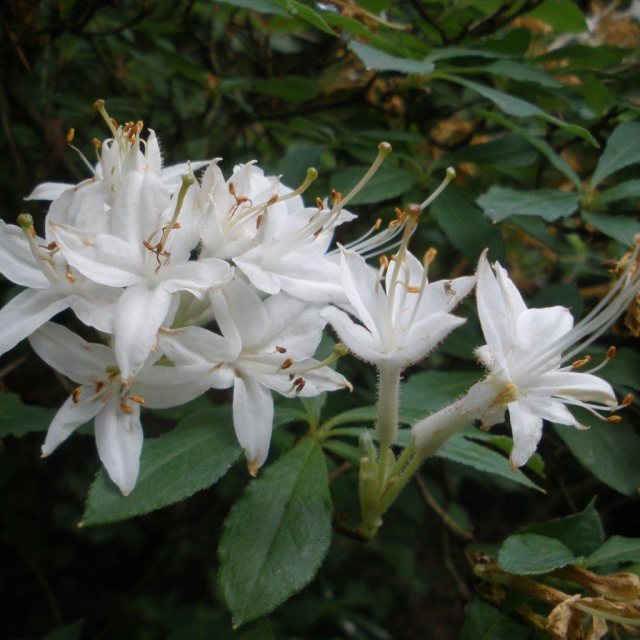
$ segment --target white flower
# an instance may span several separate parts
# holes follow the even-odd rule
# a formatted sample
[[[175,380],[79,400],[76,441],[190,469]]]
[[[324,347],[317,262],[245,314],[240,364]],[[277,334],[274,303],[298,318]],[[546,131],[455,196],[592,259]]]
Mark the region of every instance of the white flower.
[[[125,176],[123,187],[111,210],[111,233],[94,233],[50,222],[51,233],[67,261],[91,281],[113,287],[126,287],[117,304],[114,317],[115,349],[119,367],[125,380],[134,377],[147,358],[155,342],[157,331],[171,310],[174,292],[187,291],[201,299],[210,288],[218,286],[231,279],[232,271],[227,262],[214,258],[190,260],[190,253],[197,242],[191,207],[186,202],[191,185],[196,190],[195,177],[183,177],[183,184],[173,201],[157,177],[134,171]],[[177,220],[184,207],[183,212],[178,225]]]
[[[171,367],[146,365],[134,380],[127,385],[120,374],[113,351],[105,345],[88,343],[62,326],[48,322],[30,337],[31,346],[41,358],[59,372],[80,384],[60,409],[52,421],[42,448],[43,456],[48,456],[81,425],[95,418],[95,436],[99,456],[108,474],[125,496],[134,488],[138,474],[143,435],[140,419],[140,403],[153,408],[164,408],[180,405],[193,399],[205,391],[200,370],[192,367]]]
[[[249,283],[237,278],[223,288],[211,292],[212,303],[222,336],[202,328],[194,327],[159,332],[158,343],[163,352],[177,364],[200,366],[203,379],[209,380],[209,386],[217,388],[234,387],[233,400],[233,416],[236,435],[245,452],[250,471],[254,476],[267,458],[270,441],[274,411],[271,389],[287,396],[315,396],[322,392],[350,386],[344,377],[311,357],[319,344],[325,322],[319,317],[318,307],[283,294],[271,297],[262,302]]]
[[[120,295],[118,291],[90,281],[69,265],[55,244],[49,244],[46,240],[35,235],[32,218],[25,213],[18,217],[23,229],[0,222],[0,271],[10,280],[28,288],[11,299],[0,311],[0,354],[9,350],[58,313],[70,307],[84,323],[104,332],[112,332],[114,309]]]
[[[566,405],[582,407],[599,416],[599,411],[612,411],[619,408],[611,385],[591,373],[574,371],[585,359],[564,367],[565,362],[571,361],[609,326],[634,297],[640,286],[640,273],[630,276],[628,269],[611,292],[585,319],[575,326],[569,310],[560,306],[528,310],[521,296],[503,268],[497,262],[492,270],[484,253],[479,261],[476,291],[479,317],[487,344],[477,349],[477,356],[490,372],[486,382],[494,386],[494,401],[479,416],[487,427],[502,421],[507,410],[509,414],[514,442],[510,459],[513,467],[524,465],[534,452],[541,437],[543,420],[580,427]]]
[[[379,367],[389,365],[401,370],[421,360],[454,329],[466,321],[451,314],[456,305],[472,290],[475,281],[472,276],[429,283],[427,277],[428,264],[433,258],[433,252],[428,252],[423,265],[407,250],[402,251],[387,265],[382,268],[387,270],[383,288],[380,273],[367,265],[364,259],[355,252],[342,249],[341,254],[342,282],[353,313],[362,324],[355,323],[347,313],[335,307],[326,308],[322,314],[332,325],[343,343],[358,357]]]

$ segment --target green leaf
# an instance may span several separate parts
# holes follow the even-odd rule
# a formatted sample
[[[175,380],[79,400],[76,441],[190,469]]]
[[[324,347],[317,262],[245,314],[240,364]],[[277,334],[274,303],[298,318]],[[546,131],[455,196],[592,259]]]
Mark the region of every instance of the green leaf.
[[[501,234],[498,228],[490,223],[478,208],[473,204],[469,202],[463,192],[456,187],[450,185],[436,200],[430,207],[430,211],[455,248],[462,252],[471,263],[475,264],[483,250],[489,246],[492,259],[503,260],[504,256],[504,246]]]
[[[513,189],[493,186],[475,201],[483,210],[485,215],[495,222],[499,222],[513,215],[529,215],[541,217],[548,222],[552,222],[561,218],[570,216],[577,209],[579,198],[577,194],[557,190],[545,189],[540,189],[533,191],[518,191]]]
[[[351,41],[348,46],[363,62],[367,70],[374,71],[394,71],[409,74],[413,73],[428,74],[434,70],[434,64],[405,58],[393,56],[378,49],[356,41]]]
[[[401,421],[409,423],[414,422],[423,418],[428,414],[438,410],[461,396],[483,376],[478,372],[456,372],[428,371],[414,374],[401,386],[401,403],[400,407]]]
[[[579,192],[582,190],[582,182],[578,176],[565,159],[560,156],[544,139],[535,136],[525,129],[520,127],[510,120],[498,113],[481,110],[480,113],[485,117],[500,124],[515,133],[530,144],[549,160],[550,164],[557,170],[564,174],[573,184]]]
[[[10,435],[20,437],[26,435],[27,433],[47,430],[57,410],[43,408],[32,405],[25,405],[17,394],[6,392],[0,393],[0,439]]]
[[[605,149],[599,159],[591,180],[591,188],[595,189],[604,179],[616,172],[630,165],[640,162],[640,146],[637,142],[640,138],[640,122],[627,122],[618,125],[607,140]]]
[[[439,77],[464,86],[490,100],[506,114],[521,117],[537,117],[557,126],[566,131],[582,138],[597,148],[598,144],[589,131],[580,126],[567,123],[547,113],[535,105],[524,100],[456,75],[441,73]]]
[[[82,634],[82,628],[84,619],[81,619],[76,622],[59,627],[51,631],[42,637],[41,640],[79,640]]]
[[[441,164],[448,166],[463,162],[471,162],[479,164],[494,164],[500,166],[508,163],[508,167],[521,167],[533,165],[537,157],[535,150],[525,141],[515,135],[503,135],[485,143],[466,146],[443,158]]]
[[[598,194],[595,200],[596,207],[604,207],[614,202],[627,199],[640,198],[640,179],[633,179],[619,184]]]
[[[583,221],[593,226],[607,236],[615,240],[625,246],[632,246],[634,235],[640,232],[640,221],[635,217],[619,215],[611,215],[595,213],[583,211],[581,215]]]
[[[284,16],[289,16],[288,12],[282,8],[275,0],[215,0],[215,1],[234,6],[240,8],[252,10],[256,11],[260,13],[273,14]]]
[[[629,423],[615,423],[603,422],[583,411],[575,411],[580,422],[589,426],[589,430],[579,430],[569,426],[554,425],[556,432],[580,462],[584,466],[597,478],[620,493],[635,496],[640,485],[640,438]]]
[[[234,625],[238,626],[268,613],[311,581],[324,558],[331,539],[331,506],[325,460],[318,442],[310,439],[304,439],[272,465],[256,480],[251,482],[242,498],[234,505],[226,521],[219,549],[220,566],[220,582],[226,602],[233,614]]]
[[[327,450],[335,454],[339,457],[357,466],[359,465],[361,454],[358,447],[336,439],[329,439],[322,442],[323,449]]]
[[[534,575],[547,573],[559,568],[578,562],[580,560],[563,543],[556,539],[531,533],[512,535],[505,540],[498,554],[498,564],[505,571],[519,575]]]
[[[605,565],[611,565],[626,562],[640,562],[640,538],[631,538],[619,536],[613,536],[600,547],[591,554],[585,561],[586,567],[595,567]]]
[[[319,90],[316,84],[306,78],[294,77],[288,77],[286,78],[276,78],[264,80],[258,80],[253,87],[255,91],[264,95],[290,102],[302,102],[313,99],[319,94]]]
[[[486,71],[494,75],[506,77],[519,81],[532,83],[552,89],[563,87],[555,80],[547,73],[532,63],[509,60],[499,60],[485,67]]]
[[[467,438],[461,434],[456,434],[450,438],[436,452],[436,456],[471,467],[482,472],[499,476],[509,481],[543,492],[545,491],[519,470],[511,470],[507,458],[485,446]]]
[[[586,20],[584,15],[572,0],[547,0],[527,14],[527,16],[544,22],[560,32],[582,33],[587,31],[587,27]]]
[[[140,472],[135,489],[125,498],[110,480],[104,470],[100,471],[91,487],[82,521],[82,525],[96,525],[128,519],[174,503],[210,486],[223,476],[242,451],[235,438],[230,410],[226,408],[206,411],[185,418],[170,432],[157,438],[145,440],[140,462]]]
[[[496,58],[508,58],[509,56],[499,52],[489,50],[460,47],[447,47],[440,49],[435,49],[428,54],[425,59],[426,62],[434,62],[461,57],[478,57],[495,59]]]
[[[414,184],[417,174],[404,168],[392,166],[383,166],[374,175],[362,190],[350,201],[349,205],[370,204],[396,198],[405,193]],[[367,167],[353,167],[343,172],[333,175],[331,181],[332,187],[346,195],[350,189],[354,187],[366,171]]]
[[[529,635],[529,629],[519,624],[504,613],[488,604],[479,598],[475,598],[468,606],[458,640],[525,640]]]
[[[540,523],[535,523],[524,528],[520,533],[531,533],[556,539],[561,542],[577,556],[585,556],[591,553],[605,541],[605,535],[600,518],[595,508],[595,498],[582,512]]]
[[[306,22],[317,29],[329,35],[334,36],[338,35],[326,22],[321,15],[309,7],[296,0],[272,0],[272,2],[282,8],[291,16],[297,18]]]

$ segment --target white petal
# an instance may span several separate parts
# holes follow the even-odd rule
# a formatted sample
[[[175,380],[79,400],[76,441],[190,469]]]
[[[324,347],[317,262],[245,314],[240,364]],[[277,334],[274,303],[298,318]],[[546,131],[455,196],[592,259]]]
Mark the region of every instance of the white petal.
[[[142,368],[156,341],[156,334],[166,317],[171,305],[172,296],[161,284],[151,288],[145,284],[140,284],[127,289],[121,297],[116,308],[114,322],[115,342],[114,349],[123,380],[130,380]]]
[[[214,258],[208,258],[197,261],[192,261],[176,265],[169,265],[159,271],[160,275],[164,278],[165,286],[171,292],[186,290],[195,295],[201,295],[210,289],[219,287],[230,281],[233,277],[233,271],[227,262]]]
[[[67,191],[52,203],[47,214],[47,229],[53,223],[69,225],[85,232],[104,233],[109,232],[110,212],[105,210],[105,189],[103,181],[89,180]]]
[[[96,416],[95,421],[95,437],[99,456],[110,478],[119,488],[123,495],[128,495],[135,486],[139,470],[139,460],[143,442],[143,433],[140,421],[140,406],[136,403],[130,401],[131,414],[120,409],[120,400],[119,396],[113,396]]]
[[[132,171],[124,177],[123,182],[114,202],[111,212],[112,219],[111,228],[111,233],[135,247],[142,247],[143,241],[156,242],[160,240],[162,221],[162,215],[169,205],[170,201],[169,192],[157,174],[146,172]]]
[[[23,199],[26,200],[54,200],[67,190],[75,186],[71,184],[52,182],[46,182],[37,185],[31,193]]]
[[[543,374],[536,377],[533,391],[539,395],[573,398],[579,401],[599,403],[611,407],[615,407],[617,403],[614,391],[609,383],[592,374],[569,371],[556,371]]]
[[[69,297],[55,290],[47,289],[27,289],[10,300],[5,306],[0,309],[0,354],[5,353],[30,335],[51,318],[69,306]]]
[[[346,378],[328,366],[324,366],[305,372],[296,373],[294,379],[301,378],[305,381],[301,389],[293,384],[286,370],[277,374],[261,375],[256,378],[265,386],[287,397],[313,397],[325,391],[331,391],[351,387]],[[296,363],[295,368],[301,370],[318,365],[319,361],[309,358]]]
[[[184,365],[200,364],[204,366],[212,367],[219,363],[229,362],[235,360],[238,354],[238,345],[231,343],[223,337],[201,327],[190,326],[168,332],[163,331],[158,334],[158,346],[174,363]]]
[[[144,406],[158,409],[178,406],[192,400],[201,395],[212,387],[212,367],[199,364],[187,366],[159,366],[145,367],[141,370],[136,378],[132,388],[133,393],[144,397]]]
[[[83,287],[78,295],[72,295],[69,299],[70,303],[69,305],[79,319],[86,325],[91,326],[102,332],[109,333],[113,333],[113,325],[115,310],[116,306],[123,291],[122,289],[96,285],[95,287]]]
[[[39,357],[53,368],[67,377],[79,383],[88,384],[95,382],[104,376],[107,367],[115,365],[115,357],[112,350],[105,345],[87,342],[64,326],[50,322],[45,324],[30,337],[30,344]]]
[[[353,306],[360,321],[375,335],[381,339],[384,334],[384,316],[387,306],[387,297],[383,291],[382,284],[378,281],[377,272],[367,264],[363,258],[355,252],[341,249],[342,280],[348,300]]]
[[[369,363],[374,364],[381,362],[384,358],[380,341],[362,326],[357,324],[344,312],[332,306],[326,308],[321,312],[321,316],[330,322],[340,339],[354,355]]]
[[[516,310],[521,305],[517,304],[513,305],[505,297],[505,288],[500,286],[487,260],[485,250],[479,260],[477,275],[476,294],[478,313],[485,339],[495,359],[505,366],[506,357],[510,353],[516,338],[516,323],[517,315]]]
[[[466,320],[448,313],[440,312],[431,315],[411,325],[406,339],[399,352],[394,354],[394,358],[399,359],[398,363],[407,366],[421,360],[429,353],[452,331],[466,322]]]
[[[578,422],[575,418],[562,402],[547,396],[538,397],[534,396],[528,396],[518,401],[530,413],[539,417],[545,420],[559,424],[563,424],[577,426]]]
[[[560,306],[527,309],[518,316],[517,323],[518,347],[525,353],[530,354],[541,351],[548,345],[571,330],[573,323],[573,317],[567,308]],[[557,364],[559,366],[559,353]]]
[[[518,402],[508,404],[509,412],[514,445],[510,455],[510,462],[513,467],[519,467],[525,464],[534,453],[542,435],[542,427],[543,423],[542,418],[534,414],[530,413],[527,407]]]
[[[44,458],[49,455],[78,428],[89,421],[102,409],[103,405],[101,401],[92,397],[93,389],[90,387],[82,387],[80,391],[80,402],[75,403],[70,396],[57,413],[49,427],[45,440],[42,446],[42,454]]]
[[[452,311],[459,303],[463,299],[469,294],[475,285],[476,280],[474,276],[464,276],[450,280],[442,280],[427,284],[425,288],[417,315],[419,317],[425,312],[448,311]]]
[[[269,448],[273,422],[273,401],[269,390],[253,379],[236,377],[234,386],[233,409],[234,428],[238,440],[244,451],[250,471],[254,476],[266,460]]]
[[[32,253],[24,234],[20,228],[14,225],[8,225],[0,219],[0,272],[13,282],[26,287],[43,288],[49,287],[49,281],[44,275],[36,259]]]
[[[82,233],[73,228],[62,225],[51,224],[50,228],[53,236],[68,262],[89,279],[105,285],[118,287],[131,285],[145,280],[143,268],[142,254],[143,246],[139,249],[115,236],[107,234]]]
[[[296,360],[312,356],[315,352],[321,340],[326,320],[319,315],[322,307],[316,306],[283,293],[277,296],[272,296],[262,303],[267,314],[267,331],[261,342],[260,348],[273,351],[276,346],[281,346],[287,349],[285,357],[290,357]]]
[[[259,344],[269,329],[269,318],[266,310],[258,295],[251,285],[247,283],[237,276],[218,293],[214,292],[211,296],[212,305],[215,313],[216,319],[225,338],[235,341],[238,334],[244,347],[251,346]]]

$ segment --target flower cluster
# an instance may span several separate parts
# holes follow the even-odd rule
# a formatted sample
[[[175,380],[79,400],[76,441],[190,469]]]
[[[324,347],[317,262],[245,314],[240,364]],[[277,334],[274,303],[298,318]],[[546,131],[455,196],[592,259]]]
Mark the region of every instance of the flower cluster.
[[[346,196],[333,192],[329,200],[306,207],[301,196],[317,175],[311,168],[303,184],[293,191],[251,163],[237,166],[227,180],[215,160],[163,167],[159,144],[153,130],[143,139],[141,122],[117,125],[100,100],[95,105],[112,133],[104,142],[95,141],[98,160],[90,178],[76,185],[47,183],[36,188],[29,198],[51,201],[41,238],[30,215],[20,214],[17,227],[0,222],[0,272],[25,289],[0,309],[0,355],[28,337],[35,352],[48,364],[78,384],[51,423],[42,451],[47,456],[82,424],[94,419],[98,453],[110,477],[125,495],[135,487],[143,438],[139,407],[164,408],[184,404],[210,389],[233,388],[233,425],[253,476],[268,455],[274,409],[271,391],[287,396],[310,396],[351,386],[346,379],[329,366],[347,350],[377,368],[379,374],[378,465],[363,489],[375,506],[371,527],[378,526],[388,467],[404,474],[406,468],[391,452],[398,426],[399,386],[403,370],[422,360],[464,320],[452,312],[477,283],[478,312],[487,344],[476,352],[489,375],[463,399],[413,426],[414,450],[420,461],[469,419],[480,419],[486,427],[503,420],[508,410],[514,435],[513,466],[523,465],[538,445],[543,419],[579,426],[565,405],[577,405],[598,413],[619,408],[610,386],[590,372],[580,373],[561,364],[594,339],[623,311],[640,290],[637,248],[613,292],[581,323],[572,328],[572,317],[565,308],[528,309],[504,270],[481,257],[477,275],[429,283],[428,271],[436,252],[431,248],[420,261],[407,248],[421,213],[456,174],[451,168],[440,188],[425,201],[399,212],[386,229],[378,221],[368,233],[348,245],[331,248],[335,228],[355,217],[344,208],[366,184],[392,148],[382,142],[371,168]],[[90,343],[50,319],[67,308],[103,342]],[[344,343],[322,362],[313,357],[328,321]],[[365,259],[380,254],[380,268],[372,268]],[[396,249],[389,259],[383,252]]]

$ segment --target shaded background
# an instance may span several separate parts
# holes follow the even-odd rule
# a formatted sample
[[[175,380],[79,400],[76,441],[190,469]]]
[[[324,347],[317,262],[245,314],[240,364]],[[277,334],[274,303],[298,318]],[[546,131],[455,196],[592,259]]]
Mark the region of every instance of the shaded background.
[[[308,166],[317,166],[321,176],[309,192],[309,199],[354,184],[384,138],[395,148],[377,182],[354,205],[363,231],[379,216],[390,220],[394,207],[422,199],[439,182],[447,165],[456,164],[460,178],[425,218],[414,242],[415,253],[437,246],[436,277],[470,272],[482,247],[491,245],[493,257],[507,262],[518,285],[540,305],[567,304],[577,316],[607,289],[602,260],[622,254],[615,236],[574,214],[551,221],[520,215],[495,226],[475,200],[495,184],[521,189],[573,189],[547,157],[494,116],[506,117],[494,103],[458,84],[396,70],[370,72],[348,44],[356,40],[389,49],[386,54],[412,61],[434,52],[473,47],[486,55],[457,53],[446,69],[537,104],[550,113],[587,128],[603,147],[615,125],[638,116],[638,22],[624,2],[611,15],[582,3],[515,2],[438,2],[332,1],[320,6],[334,35],[303,13],[294,15],[280,3],[263,2],[5,1],[1,7],[0,104],[0,213],[8,223],[25,210],[41,222],[47,206],[21,200],[41,181],[77,182],[91,175],[79,155],[66,145],[67,130],[75,128],[74,144],[93,162],[93,138],[103,139],[107,131],[91,104],[102,97],[117,121],[140,120],[158,132],[166,163],[220,157],[225,174],[237,163],[254,160],[293,187],[302,181]],[[317,580],[266,620],[233,633],[216,581],[216,549],[224,517],[248,480],[241,464],[215,486],[180,504],[132,521],[98,528],[77,529],[87,492],[98,465],[92,438],[75,437],[47,461],[38,458],[42,433],[0,442],[1,638],[92,638],[181,639],[216,638],[458,638],[465,609],[477,590],[465,554],[467,528],[487,550],[526,523],[582,510],[594,495],[609,534],[637,535],[637,473],[640,442],[632,431],[639,415],[636,406],[629,409],[627,450],[610,464],[627,469],[626,486],[578,464],[562,439],[549,428],[541,452],[546,464],[545,496],[440,459],[427,463],[423,475],[429,500],[414,485],[404,494],[375,541],[365,546],[338,533]],[[58,407],[69,391],[23,344],[0,360],[4,389],[39,407]],[[506,118],[556,150],[586,180],[600,152],[579,136],[539,120],[512,118]],[[474,368],[469,347],[479,343],[478,327],[473,321],[429,363],[438,370]],[[486,58],[496,53],[537,62],[554,77],[555,86],[487,68]],[[374,403],[374,374],[349,361],[342,370],[358,385],[354,397],[329,400],[335,410]],[[332,487],[337,514],[355,514],[355,472],[336,457]],[[610,222],[636,217],[637,194],[600,213]],[[144,418],[147,435],[163,434],[182,414],[178,411]],[[622,389],[637,388],[637,368],[616,373]],[[629,351],[638,347],[620,324],[613,341]],[[428,502],[437,503],[460,528],[437,516]],[[600,18],[590,36],[585,31],[587,12]],[[276,435],[274,452],[289,446],[289,435]],[[515,626],[506,637],[527,637],[528,630]],[[4,299],[16,292],[10,283],[2,282]],[[631,167],[615,179],[633,178]],[[460,637],[475,638],[472,625]],[[208,400],[223,403],[224,393]]]

